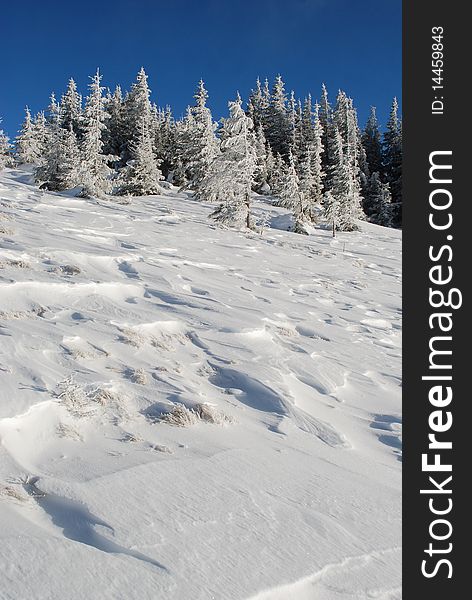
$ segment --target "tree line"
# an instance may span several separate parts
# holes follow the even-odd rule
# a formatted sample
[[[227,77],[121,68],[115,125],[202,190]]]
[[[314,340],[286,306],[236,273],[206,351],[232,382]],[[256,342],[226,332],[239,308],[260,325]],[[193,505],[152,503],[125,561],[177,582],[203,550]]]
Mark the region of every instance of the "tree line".
[[[132,196],[160,194],[166,181],[193,192],[194,198],[215,203],[212,218],[231,226],[254,228],[251,210],[252,192],[271,195],[275,204],[290,209],[293,215],[293,231],[305,234],[307,226],[325,218],[337,231],[356,230],[358,218],[386,226],[401,226],[402,129],[397,100],[393,100],[388,121],[382,134],[373,106],[364,129],[360,129],[354,103],[341,89],[334,103],[330,101],[326,87],[322,86],[319,102],[313,103],[310,95],[302,101],[287,93],[281,75],[272,84],[258,80],[244,107],[240,95],[228,103],[229,115],[216,124],[208,106],[208,94],[202,80],[198,83],[193,102],[182,118],[176,120],[170,107],[160,108],[152,101],[146,73],[142,68],[129,91],[124,94],[118,85],[113,92],[102,87],[99,70],[92,78],[84,102],[72,78],[59,102],[52,93],[48,108],[33,116],[28,108],[13,149],[6,135],[0,131],[0,168],[11,163],[35,165],[35,181],[44,189],[59,191],[77,188],[82,197],[104,197],[110,194]]]

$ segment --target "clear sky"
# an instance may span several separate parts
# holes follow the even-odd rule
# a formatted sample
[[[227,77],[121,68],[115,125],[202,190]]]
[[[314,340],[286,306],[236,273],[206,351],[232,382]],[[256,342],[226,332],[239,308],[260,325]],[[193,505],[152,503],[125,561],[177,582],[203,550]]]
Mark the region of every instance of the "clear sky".
[[[3,127],[10,136],[14,136],[22,119],[25,104],[34,112],[46,107],[51,90],[60,97],[70,76],[75,79],[81,92],[85,92],[89,77],[99,66],[103,74],[103,85],[113,88],[117,83],[128,89],[141,65],[147,70],[153,99],[161,106],[170,104],[178,118],[191,101],[197,81],[202,77],[210,94],[209,103],[216,120],[226,114],[227,101],[235,96],[238,89],[245,100],[258,77],[271,79],[281,72],[289,92],[292,88],[301,99],[309,93],[318,98],[322,81],[326,83],[333,103],[338,89],[342,88],[353,98],[363,125],[371,105],[376,105],[381,122],[385,122],[393,95],[401,97],[401,0],[77,0],[11,0],[1,4],[2,31],[0,115]]]

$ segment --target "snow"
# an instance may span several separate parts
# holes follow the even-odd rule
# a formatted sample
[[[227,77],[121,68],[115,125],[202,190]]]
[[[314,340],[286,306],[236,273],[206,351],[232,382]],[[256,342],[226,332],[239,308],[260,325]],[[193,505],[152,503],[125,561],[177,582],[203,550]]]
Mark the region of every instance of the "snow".
[[[37,190],[25,170],[5,170],[0,177],[0,403],[0,598],[136,599],[301,600],[400,600],[401,534],[401,232],[364,223],[360,232],[340,233],[334,240],[328,230],[316,229],[308,236],[267,228],[262,235],[218,228],[207,218],[213,208],[172,187],[160,196],[133,198],[128,206],[109,200],[80,199]],[[161,418],[178,404],[194,410],[199,404],[223,418],[215,424],[196,417],[188,427],[171,425]],[[255,199],[256,212],[278,227],[287,223],[287,211]]]

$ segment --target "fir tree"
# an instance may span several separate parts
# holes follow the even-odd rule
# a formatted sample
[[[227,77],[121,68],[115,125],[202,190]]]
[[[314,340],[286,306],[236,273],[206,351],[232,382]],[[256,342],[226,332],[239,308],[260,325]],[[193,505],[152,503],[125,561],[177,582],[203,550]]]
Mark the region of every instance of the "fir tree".
[[[47,111],[47,115],[46,120],[47,124],[52,126],[56,126],[60,125],[60,108],[55,96],[55,92],[51,92],[50,101]]]
[[[292,230],[296,233],[307,233],[305,228],[306,214],[304,203],[304,197],[300,190],[300,183],[295,166],[295,162],[293,154],[290,151],[288,164],[284,170],[283,177],[281,178],[279,196],[280,200],[277,204],[291,210],[293,215],[294,223]]]
[[[322,145],[324,149],[324,152],[322,156],[322,168],[326,176],[324,184],[324,190],[328,189],[330,184],[331,160],[330,162],[332,139],[333,135],[332,124],[333,117],[332,108],[329,101],[327,88],[323,82],[319,111],[319,117],[322,133]]]
[[[160,162],[160,168],[164,177],[167,178],[169,174],[173,169],[175,164],[176,148],[176,129],[174,120],[170,106],[168,106],[163,110],[158,108],[153,104],[153,127],[152,129],[154,153]]]
[[[131,149],[135,143],[137,143],[141,134],[141,129],[142,119],[144,119],[148,128],[151,126],[151,111],[152,113],[150,98],[151,91],[148,85],[148,77],[143,67],[142,67],[137,75],[136,82],[132,84],[131,89],[124,100],[123,115],[123,126],[125,138],[122,151],[124,160],[128,160],[131,155]]]
[[[104,107],[107,115],[106,122],[106,129],[103,133],[104,146],[103,150],[105,154],[110,154],[122,158],[123,151],[127,146],[127,133],[125,123],[125,109],[121,87],[117,85],[112,95],[109,91],[104,102]]]
[[[367,163],[370,173],[382,173],[382,149],[381,136],[375,107],[371,107],[369,116],[362,134],[362,142],[365,152]]]
[[[45,114],[42,110],[35,115],[33,123],[33,127],[34,133],[39,149],[40,158],[38,162],[40,162],[45,155],[48,150],[50,144],[49,141],[49,130],[48,125]]]
[[[72,127],[77,136],[80,130],[82,114],[82,96],[78,93],[75,81],[71,78],[68,83],[67,90],[61,98],[59,109],[59,118],[61,126],[68,131]]]
[[[256,131],[255,140],[256,166],[254,177],[254,190],[259,192],[263,191],[268,184],[269,174],[269,170],[267,150],[267,144],[262,126],[260,124]],[[273,155],[269,160],[269,162],[273,161]]]
[[[130,195],[137,196],[152,195],[160,193],[161,189],[159,183],[162,178],[162,174],[158,167],[157,161],[153,152],[153,145],[149,129],[149,125],[144,116],[142,119],[140,137],[138,141],[134,142],[131,148],[133,158],[130,160],[121,177],[121,183],[119,190],[119,195]]]
[[[322,167],[322,157],[323,153],[322,138],[322,127],[319,118],[319,108],[316,104],[314,114],[314,123],[311,125],[311,117],[309,123],[305,123],[306,132],[303,137],[303,144],[300,150],[300,157],[298,163],[298,171],[300,182],[300,194],[302,194],[305,217],[312,221],[316,221],[317,208],[321,207],[323,196],[323,185],[324,173]],[[308,103],[309,111],[311,115],[311,103]],[[305,118],[308,119],[307,113]]]
[[[188,185],[189,189],[195,190],[195,196],[199,199],[203,200],[208,199],[201,184],[208,173],[210,167],[218,153],[218,143],[215,135],[216,125],[213,121],[210,109],[206,105],[208,94],[204,86],[203,80],[200,80],[195,94],[195,105],[190,108],[192,118],[189,122],[189,127],[185,157],[186,166],[188,174],[190,180]]]
[[[0,169],[2,169],[13,164],[13,160],[12,156],[11,145],[9,141],[9,138],[0,127]],[[2,120],[1,118],[0,123],[1,125]]]
[[[287,165],[279,153],[274,157],[269,146],[270,155],[268,156],[272,156],[273,162],[273,167],[270,172],[269,181],[270,188],[271,190],[271,194],[278,197],[280,193],[284,176],[287,169]]]
[[[332,149],[332,163],[331,186],[329,191],[338,203],[338,210],[335,216],[336,229],[342,231],[353,231],[358,229],[356,221],[361,218],[361,199],[358,179],[354,172],[352,163],[349,156],[344,153],[344,146],[342,137],[339,130],[335,125]]]
[[[211,215],[218,223],[239,227],[253,228],[250,209],[251,188],[256,167],[255,138],[252,121],[244,112],[242,108],[242,101],[238,93],[237,99],[229,103],[230,117],[222,120],[221,137],[221,152],[212,163],[210,171],[202,182],[205,197],[222,203]]]
[[[287,100],[285,90],[285,85],[280,75],[278,75],[275,80],[267,110],[266,123],[266,129],[265,133],[274,154],[279,154],[284,158],[288,158],[292,139],[289,115],[287,108]]]
[[[389,184],[381,181],[379,173],[375,172],[371,177],[369,181],[369,196],[371,203],[371,220],[380,225],[391,227],[393,215],[392,210],[392,199]]]
[[[338,220],[340,212],[340,204],[338,199],[329,190],[325,192],[323,202],[323,209],[324,217],[328,224],[332,227],[333,237],[335,237],[335,233],[338,227]]]
[[[16,139],[16,154],[19,164],[33,164],[38,163],[43,153],[44,149],[40,138],[33,122],[29,108],[27,106],[25,110],[26,114],[20,132]]]
[[[256,132],[261,126],[264,130],[266,116],[269,103],[268,90],[266,91],[262,88],[259,77],[257,78],[256,85],[256,89],[251,91],[248,102],[248,109],[247,114],[252,119]],[[268,86],[267,80],[265,85]]]
[[[398,203],[402,201],[402,132],[401,123],[398,116],[398,101],[394,97],[389,118],[384,135],[384,170],[386,180],[390,185],[393,203]]]
[[[90,93],[87,99],[84,114],[84,132],[81,146],[82,162],[81,182],[83,186],[82,195],[86,197],[94,196],[99,197],[111,191],[111,184],[110,177],[113,172],[108,165],[108,161],[113,160],[113,156],[103,154],[104,143],[103,138],[103,133],[106,128],[105,121],[107,117],[104,108],[103,88],[101,84],[101,77],[97,68],[97,73],[92,77],[89,85]]]
[[[80,181],[81,157],[76,136],[73,129],[71,125],[68,131],[59,127],[55,127],[54,132],[50,132],[50,138],[51,142],[45,155],[44,159],[35,171],[35,181],[39,183],[41,188],[53,191],[61,191],[75,187]]]

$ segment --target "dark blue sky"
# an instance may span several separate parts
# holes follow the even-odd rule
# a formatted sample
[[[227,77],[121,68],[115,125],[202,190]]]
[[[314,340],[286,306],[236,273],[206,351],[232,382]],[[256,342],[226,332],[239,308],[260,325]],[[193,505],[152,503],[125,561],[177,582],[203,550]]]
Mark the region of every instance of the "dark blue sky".
[[[13,137],[20,124],[26,103],[35,112],[45,107],[52,89],[59,98],[70,76],[75,79],[81,92],[85,92],[89,76],[100,66],[105,86],[114,87],[118,82],[127,90],[142,64],[147,71],[154,100],[160,105],[170,104],[178,117],[191,101],[197,81],[203,77],[210,95],[210,105],[216,119],[226,114],[227,100],[233,98],[238,89],[245,100],[257,76],[271,80],[280,71],[287,85],[287,91],[293,89],[300,98],[310,93],[318,99],[321,83],[325,81],[333,101],[339,87],[353,97],[362,126],[371,104],[377,106],[379,118],[385,123],[392,97],[401,95],[401,0],[81,0],[74,2],[63,0],[12,0],[1,5],[2,32],[0,116],[4,118],[2,127]]]

